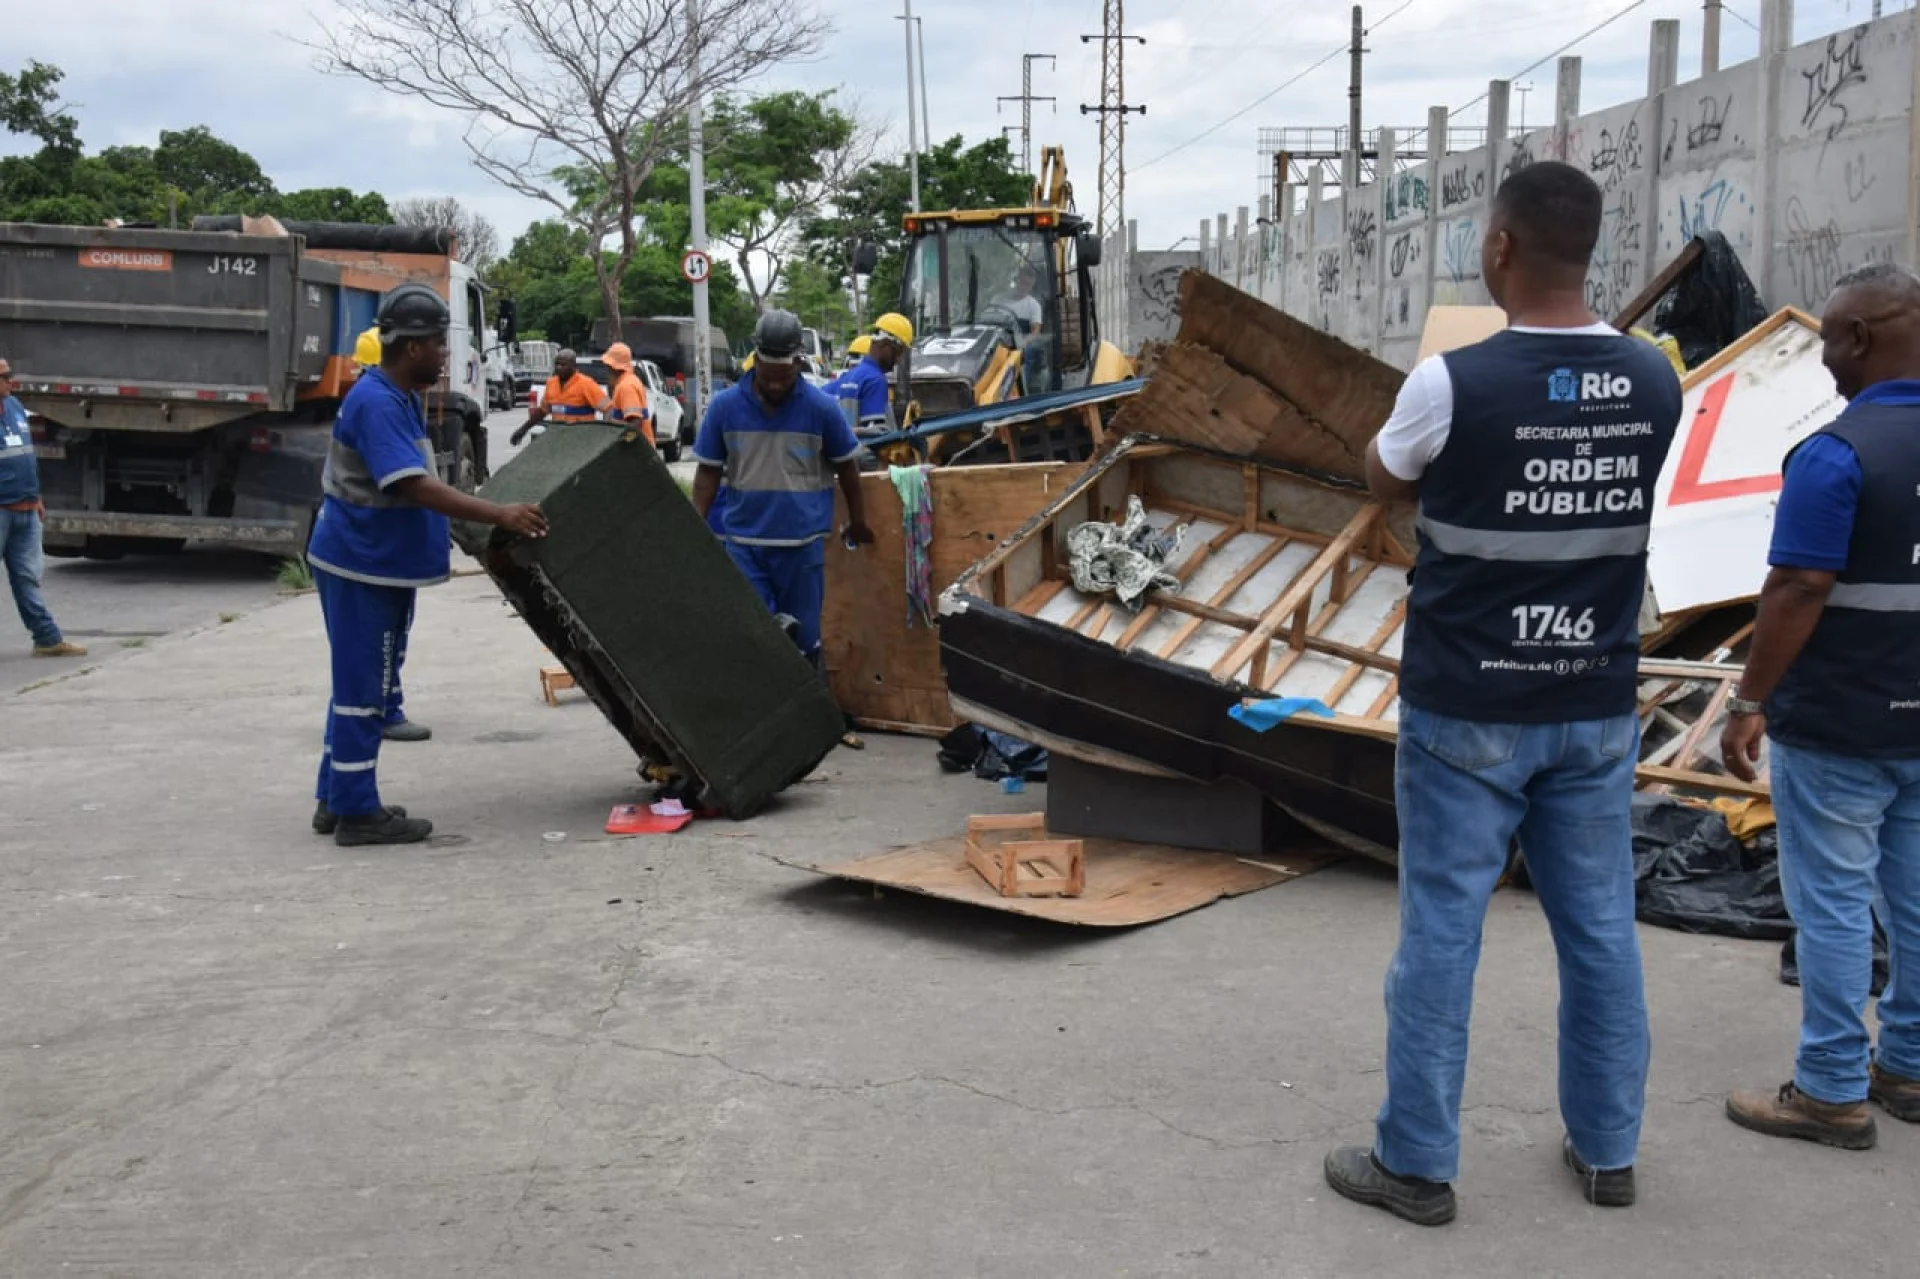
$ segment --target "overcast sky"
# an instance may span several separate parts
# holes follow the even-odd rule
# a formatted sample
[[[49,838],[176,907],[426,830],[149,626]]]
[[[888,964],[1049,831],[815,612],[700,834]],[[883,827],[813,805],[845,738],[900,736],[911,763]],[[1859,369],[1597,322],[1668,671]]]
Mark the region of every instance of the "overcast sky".
[[[60,65],[88,149],[119,143],[153,144],[160,129],[203,124],[254,154],[281,189],[337,185],[401,196],[452,194],[490,216],[508,243],[543,207],[495,187],[467,161],[460,118],[316,71],[295,38],[316,28],[328,0],[80,0],[79,6],[21,1],[0,33],[0,69],[16,70],[29,58]],[[1143,246],[1165,246],[1193,233],[1200,219],[1256,201],[1259,127],[1345,124],[1348,59],[1337,57],[1230,123],[1220,124],[1348,40],[1349,6],[1302,0],[1131,0],[1128,31],[1148,42],[1126,48],[1126,92],[1148,114],[1128,118],[1128,212],[1140,225]],[[1034,93],[1059,99],[1035,105],[1034,141],[1064,143],[1082,212],[1095,210],[1097,127],[1078,107],[1099,101],[1099,46],[1080,37],[1100,30],[1100,0],[916,0],[927,49],[926,82],[933,136],[978,139],[1018,121],[1018,103],[994,100],[1020,92],[1021,53],[1054,53],[1057,65],[1036,64]],[[1627,0],[1578,7],[1564,0],[1412,0],[1369,3],[1364,117],[1367,125],[1423,126],[1429,106],[1465,104],[1626,5]],[[777,68],[761,83],[768,88],[835,88],[894,129],[897,152],[906,149],[906,86],[901,23],[886,16],[897,0],[821,0],[838,30],[816,61]],[[1635,10],[1570,51],[1584,56],[1582,108],[1593,110],[1643,94],[1650,21],[1682,19],[1681,79],[1698,74],[1701,0],[1645,0]],[[1798,0],[1795,42],[1867,19],[1872,0]],[[1723,65],[1755,56],[1760,0],[1730,0],[1723,26]],[[1547,119],[1555,90],[1553,59],[1518,79],[1530,123]],[[1913,0],[1884,0],[1887,12],[1911,7]]]

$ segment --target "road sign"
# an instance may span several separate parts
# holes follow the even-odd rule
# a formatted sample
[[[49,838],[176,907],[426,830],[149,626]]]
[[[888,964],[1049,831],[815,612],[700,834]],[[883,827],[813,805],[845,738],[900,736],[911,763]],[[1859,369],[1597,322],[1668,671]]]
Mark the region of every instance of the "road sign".
[[[689,250],[682,258],[681,268],[683,276],[687,281],[698,284],[707,280],[711,271],[711,259],[707,253],[697,250]]]

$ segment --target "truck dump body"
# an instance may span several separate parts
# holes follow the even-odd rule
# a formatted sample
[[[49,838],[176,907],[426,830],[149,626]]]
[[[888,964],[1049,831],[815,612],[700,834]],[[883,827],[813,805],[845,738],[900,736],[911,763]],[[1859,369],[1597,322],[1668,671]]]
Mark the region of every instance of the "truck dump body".
[[[297,238],[0,223],[0,347],[24,377],[20,396],[29,409],[73,428],[194,431],[257,413],[291,411],[305,388],[319,386],[351,352],[353,336],[370,320],[377,296],[343,287],[341,268],[308,255]]]
[[[778,791],[807,775],[839,740],[844,720],[824,681],[783,633],[678,487],[656,452],[637,431],[602,424],[578,424],[542,434],[484,486],[481,496],[500,503],[538,502],[551,520],[550,536],[529,542],[488,526],[457,525],[456,538],[487,570],[528,624],[638,755],[672,764],[697,782],[694,793],[735,820],[753,815]]]

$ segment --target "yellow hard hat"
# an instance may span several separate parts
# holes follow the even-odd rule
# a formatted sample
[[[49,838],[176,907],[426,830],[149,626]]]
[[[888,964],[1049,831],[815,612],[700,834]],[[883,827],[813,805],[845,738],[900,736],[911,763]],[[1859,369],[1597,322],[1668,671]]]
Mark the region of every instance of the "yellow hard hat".
[[[848,345],[848,354],[855,356],[864,356],[870,351],[872,344],[871,336],[863,334],[854,338]]]
[[[914,339],[914,330],[910,321],[902,314],[894,312],[881,315],[874,323],[873,338],[886,337],[904,346],[911,346]]]
[[[740,367],[743,372],[751,371],[754,366],[754,354],[750,352],[741,362]]]
[[[381,362],[382,352],[377,325],[364,330],[357,338],[354,350],[354,361],[363,367],[377,366]]]

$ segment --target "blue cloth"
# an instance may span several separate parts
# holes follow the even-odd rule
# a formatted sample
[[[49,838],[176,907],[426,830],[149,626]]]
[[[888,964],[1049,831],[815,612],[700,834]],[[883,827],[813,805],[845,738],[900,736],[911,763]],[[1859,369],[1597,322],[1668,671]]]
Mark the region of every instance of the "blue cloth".
[[[729,555],[772,613],[791,615],[798,623],[797,645],[804,656],[813,661],[821,646],[821,626],[824,598],[825,542],[817,541],[797,546],[762,546],[729,541],[726,545]]]
[[[854,422],[860,425],[885,425],[889,422],[890,406],[887,374],[869,354],[829,383],[823,390],[832,398],[843,405],[852,403]]]
[[[1229,716],[1257,732],[1265,732],[1297,714],[1303,712],[1329,718],[1334,717],[1334,712],[1318,699],[1299,697],[1282,697],[1262,700],[1251,704],[1237,703],[1229,709]]]
[[[37,511],[0,511],[0,553],[18,613],[37,647],[48,647],[62,643],[63,636],[45,602],[41,587],[44,560],[41,520]]]
[[[15,397],[7,396],[0,403],[0,507],[34,500],[39,496],[37,461],[26,411]]]
[[[1826,433],[1816,433],[1791,452],[1786,465],[1782,491],[1775,514],[1768,562],[1772,566],[1836,572],[1846,569],[1862,478],[1858,455],[1845,441]],[[1894,406],[1920,406],[1920,382],[1895,380],[1872,385],[1856,395],[1849,405],[1882,403]]]
[[[1853,759],[1773,742],[1771,748],[1771,782],[1779,836],[1779,865],[1786,902],[1797,928],[1795,944],[1802,994],[1802,1018],[1795,1072],[1795,1084],[1811,1098],[1839,1105],[1866,1098],[1873,1046],[1861,1012],[1870,999],[1873,913],[1878,888],[1892,971],[1877,1008],[1879,1032],[1877,1059],[1887,1073],[1920,1079],[1920,760]]]
[[[1558,954],[1560,993],[1558,1032],[1560,1111],[1576,1152],[1592,1167],[1611,1170],[1635,1163],[1650,1047],[1637,933],[1630,807],[1638,742],[1635,716],[1556,724],[1493,724],[1446,717],[1401,703],[1395,792],[1400,833],[1400,941],[1384,982],[1388,1022],[1387,1097],[1378,1115],[1375,1154],[1398,1175],[1450,1182],[1458,1173],[1459,1115],[1467,1058],[1469,1021],[1484,918],[1516,833]]]
[[[700,429],[692,456],[703,465],[722,468],[729,495],[721,517],[722,536],[729,541],[762,546],[797,546],[827,538],[832,530],[834,511],[834,466],[857,458],[861,448],[835,401],[813,385],[799,381],[784,402],[769,407],[754,392],[752,374],[714,398]]]
[[[328,639],[331,663],[331,694],[315,797],[341,816],[371,815],[382,810],[375,772],[396,675],[398,655],[402,649],[416,594],[414,588],[382,586],[318,571],[314,577]]]
[[[415,401],[375,367],[359,379],[347,395],[335,421],[322,483],[324,495],[307,556],[316,569],[381,586],[423,586],[445,581],[450,572],[450,541],[448,517],[405,501],[391,490],[406,477],[434,474],[434,452],[427,425]]]

